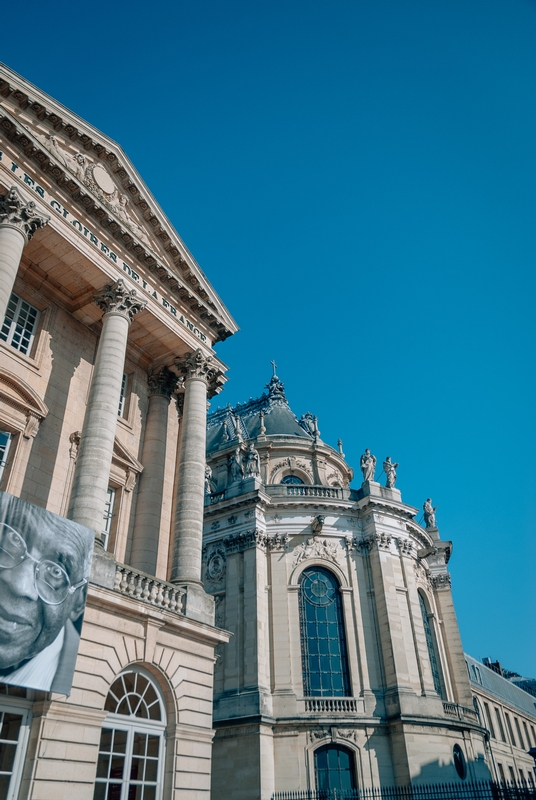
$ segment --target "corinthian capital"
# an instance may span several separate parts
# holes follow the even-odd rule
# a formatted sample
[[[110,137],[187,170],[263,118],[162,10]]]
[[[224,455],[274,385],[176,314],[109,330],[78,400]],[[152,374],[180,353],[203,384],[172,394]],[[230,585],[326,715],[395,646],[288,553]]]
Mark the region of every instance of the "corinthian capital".
[[[35,202],[26,200],[15,186],[12,186],[6,195],[0,197],[0,225],[9,225],[14,227],[21,231],[28,241],[32,238],[33,234],[41,227],[45,226],[50,221],[50,216],[38,213]]]
[[[223,373],[210,355],[205,355],[199,347],[195,352],[189,353],[182,357],[177,357],[174,362],[180,372],[186,381],[193,378],[204,380],[207,385],[207,391],[208,397],[212,397],[220,392],[226,379]]]
[[[166,367],[164,366],[157,369],[151,369],[148,374],[148,380],[149,396],[160,395],[169,399],[177,381],[177,377]]]
[[[94,297],[95,302],[103,310],[104,314],[111,313],[115,313],[122,314],[131,322],[136,313],[143,310],[146,306],[147,302],[139,297],[135,289],[127,289],[123,279],[119,279],[116,283],[107,285],[102,293]]]

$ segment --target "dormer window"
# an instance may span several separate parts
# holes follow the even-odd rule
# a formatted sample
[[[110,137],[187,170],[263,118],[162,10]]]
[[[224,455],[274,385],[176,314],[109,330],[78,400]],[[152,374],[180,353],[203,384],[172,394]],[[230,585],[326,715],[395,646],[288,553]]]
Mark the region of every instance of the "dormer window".
[[[293,475],[287,475],[282,478],[281,483],[281,484],[292,485],[303,485],[304,481],[297,476]]]

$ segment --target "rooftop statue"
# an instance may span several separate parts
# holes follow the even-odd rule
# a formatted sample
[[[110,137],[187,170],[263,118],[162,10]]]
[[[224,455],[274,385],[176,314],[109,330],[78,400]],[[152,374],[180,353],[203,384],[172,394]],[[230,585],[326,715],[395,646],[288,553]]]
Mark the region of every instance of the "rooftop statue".
[[[243,468],[241,455],[239,446],[237,447],[234,453],[230,456],[228,464],[229,470],[230,482],[232,483],[237,482],[242,480],[244,476],[243,473]]]
[[[370,453],[370,449],[366,449],[360,460],[360,466],[363,476],[363,481],[374,481],[376,465],[377,460],[375,456]]]
[[[258,452],[255,448],[253,443],[251,443],[246,456],[246,460],[244,472],[245,477],[260,477],[260,469],[259,456]]]
[[[315,428],[313,415],[309,411],[302,415],[299,421],[299,425],[308,433],[312,436],[316,435],[315,434]]]
[[[397,474],[396,475],[396,470],[400,465],[397,463],[393,463],[388,455],[383,463],[383,469],[385,473],[386,477],[386,488],[394,488],[395,486]]]
[[[437,507],[432,507],[432,499],[428,498],[425,502],[423,506],[425,524],[426,528],[436,528],[436,518],[435,514]]]

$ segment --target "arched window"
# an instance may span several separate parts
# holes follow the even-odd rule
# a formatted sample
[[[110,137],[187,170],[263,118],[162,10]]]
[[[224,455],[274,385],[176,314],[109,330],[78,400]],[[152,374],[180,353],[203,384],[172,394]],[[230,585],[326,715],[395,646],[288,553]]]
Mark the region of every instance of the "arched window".
[[[443,698],[443,684],[441,670],[437,652],[437,645],[434,633],[431,626],[428,612],[424,598],[419,590],[419,598],[428,652],[434,685],[436,692]]]
[[[340,745],[329,744],[317,749],[314,754],[316,788],[318,792],[347,791],[357,789],[354,754],[348,749]]]
[[[304,695],[309,696],[350,696],[350,689],[346,643],[339,585],[334,575],[328,570],[318,567],[311,567],[302,573],[300,583],[300,617]]]
[[[162,788],[162,767],[164,760],[164,742],[165,712],[159,693],[150,678],[140,670],[130,670],[119,676],[112,685],[106,699],[105,708],[109,713],[102,728],[94,794],[94,800],[160,800]]]
[[[304,481],[297,476],[293,475],[287,475],[282,478],[282,479],[280,483],[282,484],[291,485],[296,485],[300,484],[300,485],[304,484]]]

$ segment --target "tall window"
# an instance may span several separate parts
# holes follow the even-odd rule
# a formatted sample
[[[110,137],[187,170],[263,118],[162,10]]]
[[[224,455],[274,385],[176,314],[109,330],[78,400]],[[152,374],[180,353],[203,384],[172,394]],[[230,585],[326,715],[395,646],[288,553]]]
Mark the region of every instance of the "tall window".
[[[19,351],[24,354],[28,354],[31,349],[37,326],[39,311],[33,307],[28,303],[13,293],[8,304],[4,321],[0,333],[0,338]]]
[[[102,728],[93,800],[160,800],[162,789],[162,772],[164,760],[164,734],[165,722],[163,705],[155,687],[148,677],[139,671],[128,671],[115,680],[109,692],[104,708],[109,712]]]
[[[120,399],[118,410],[118,417],[124,417],[126,409],[126,399],[127,389],[128,377],[126,373],[124,373],[122,379]]]
[[[108,549],[109,540],[113,516],[116,492],[115,488],[109,487],[108,489],[103,518],[103,525],[102,534],[104,551]]]
[[[0,800],[14,800],[18,795],[25,753],[29,732],[29,720],[31,703],[26,700],[26,689],[0,684]]]
[[[338,581],[331,572],[322,568],[315,567],[304,570],[301,577],[300,600],[300,617],[304,695],[309,696],[350,696],[350,687],[344,626]]]
[[[355,761],[353,753],[343,746],[330,744],[322,747],[314,752],[316,788],[318,792],[346,791],[356,789]]]
[[[0,431],[0,482],[1,482],[3,475],[7,462],[10,447],[12,439],[11,433],[4,431]]]
[[[428,612],[423,595],[419,592],[419,598],[427,646],[432,674],[435,691],[441,696],[443,696],[442,683],[442,678],[437,655],[437,648],[434,633],[431,626]]]

